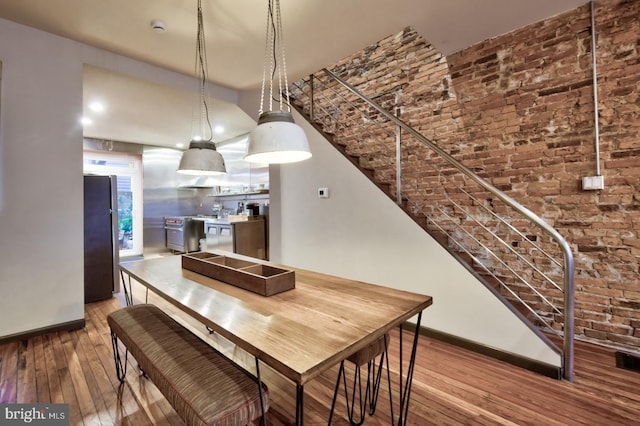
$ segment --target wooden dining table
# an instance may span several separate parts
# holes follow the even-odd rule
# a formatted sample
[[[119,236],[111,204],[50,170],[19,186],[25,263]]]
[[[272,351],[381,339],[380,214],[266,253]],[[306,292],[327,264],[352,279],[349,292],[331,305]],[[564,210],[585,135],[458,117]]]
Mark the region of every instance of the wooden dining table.
[[[383,336],[394,327],[400,327],[411,318],[416,318],[416,331],[419,327],[423,310],[433,303],[429,296],[306,270],[277,265],[295,271],[295,288],[267,297],[205,276],[183,268],[180,255],[155,258],[120,262],[120,268],[124,287],[127,292],[126,274],[129,278],[129,292],[132,278],[214,331],[230,341],[296,384],[296,424],[302,425],[304,418],[303,405],[304,385],[326,371]],[[399,424],[405,424],[418,336],[417,331],[413,336],[411,357],[401,382]]]

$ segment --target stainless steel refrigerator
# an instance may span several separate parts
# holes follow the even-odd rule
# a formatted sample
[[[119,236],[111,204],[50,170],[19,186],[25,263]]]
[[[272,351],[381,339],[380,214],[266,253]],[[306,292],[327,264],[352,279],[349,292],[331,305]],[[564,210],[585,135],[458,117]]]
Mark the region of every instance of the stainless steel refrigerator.
[[[117,176],[84,175],[84,287],[85,303],[111,298],[113,293],[119,289],[118,273],[119,255],[117,205]]]

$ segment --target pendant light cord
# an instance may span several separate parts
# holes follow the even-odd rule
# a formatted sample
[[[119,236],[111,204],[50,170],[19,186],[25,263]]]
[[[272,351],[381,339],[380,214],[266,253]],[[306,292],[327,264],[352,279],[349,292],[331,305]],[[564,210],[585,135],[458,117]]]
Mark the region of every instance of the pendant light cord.
[[[286,95],[286,103],[288,111],[290,112],[290,106],[288,85],[286,64],[284,43],[284,39],[280,9],[280,4],[279,0],[275,0],[276,5],[277,23],[277,31],[280,48],[281,56],[281,62],[282,64],[281,73],[279,73],[279,80],[282,75],[284,79],[284,91]],[[281,86],[279,87],[280,101],[280,110],[283,110],[283,98],[282,100],[283,87]]]
[[[267,23],[265,39],[265,47],[262,82],[261,95],[259,112],[260,116],[264,111],[264,99],[266,90],[267,73],[269,76],[269,111],[273,111],[273,100],[278,101],[280,110],[282,111],[285,103],[287,107],[287,111],[291,112],[287,75],[283,34],[279,0],[269,0],[267,14]],[[273,92],[276,73],[278,78],[278,83],[279,97],[275,98]],[[282,97],[283,90],[286,95],[286,100]],[[281,59],[279,63],[278,59],[279,55]]]
[[[209,111],[206,99],[206,86],[208,75],[205,38],[204,31],[204,26],[202,13],[201,0],[198,0],[197,7],[197,27],[196,63],[195,66],[197,75],[199,79],[200,90],[199,97],[199,116],[198,120],[199,126],[198,132],[202,132],[201,139],[206,142],[212,142],[213,138],[213,134],[212,125],[209,116]],[[206,122],[209,131],[208,138],[205,138],[204,129],[204,122]]]

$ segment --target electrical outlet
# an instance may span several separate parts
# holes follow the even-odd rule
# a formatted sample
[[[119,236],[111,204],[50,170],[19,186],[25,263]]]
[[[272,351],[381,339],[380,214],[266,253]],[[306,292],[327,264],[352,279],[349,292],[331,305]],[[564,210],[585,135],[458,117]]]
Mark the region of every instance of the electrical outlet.
[[[321,198],[329,198],[329,189],[327,188],[318,188],[318,197]]]
[[[604,180],[603,176],[593,176],[589,177],[582,177],[582,190],[599,190],[604,189]]]

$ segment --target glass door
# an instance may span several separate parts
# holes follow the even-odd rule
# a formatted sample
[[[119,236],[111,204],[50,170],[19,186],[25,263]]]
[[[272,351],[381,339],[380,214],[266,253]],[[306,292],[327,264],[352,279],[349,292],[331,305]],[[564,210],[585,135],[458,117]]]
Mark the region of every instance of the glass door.
[[[141,156],[138,155],[97,151],[84,151],[83,158],[83,172],[100,175],[117,175],[118,232],[118,239],[120,247],[120,257],[126,257],[142,255],[143,251],[142,196],[142,177]]]

